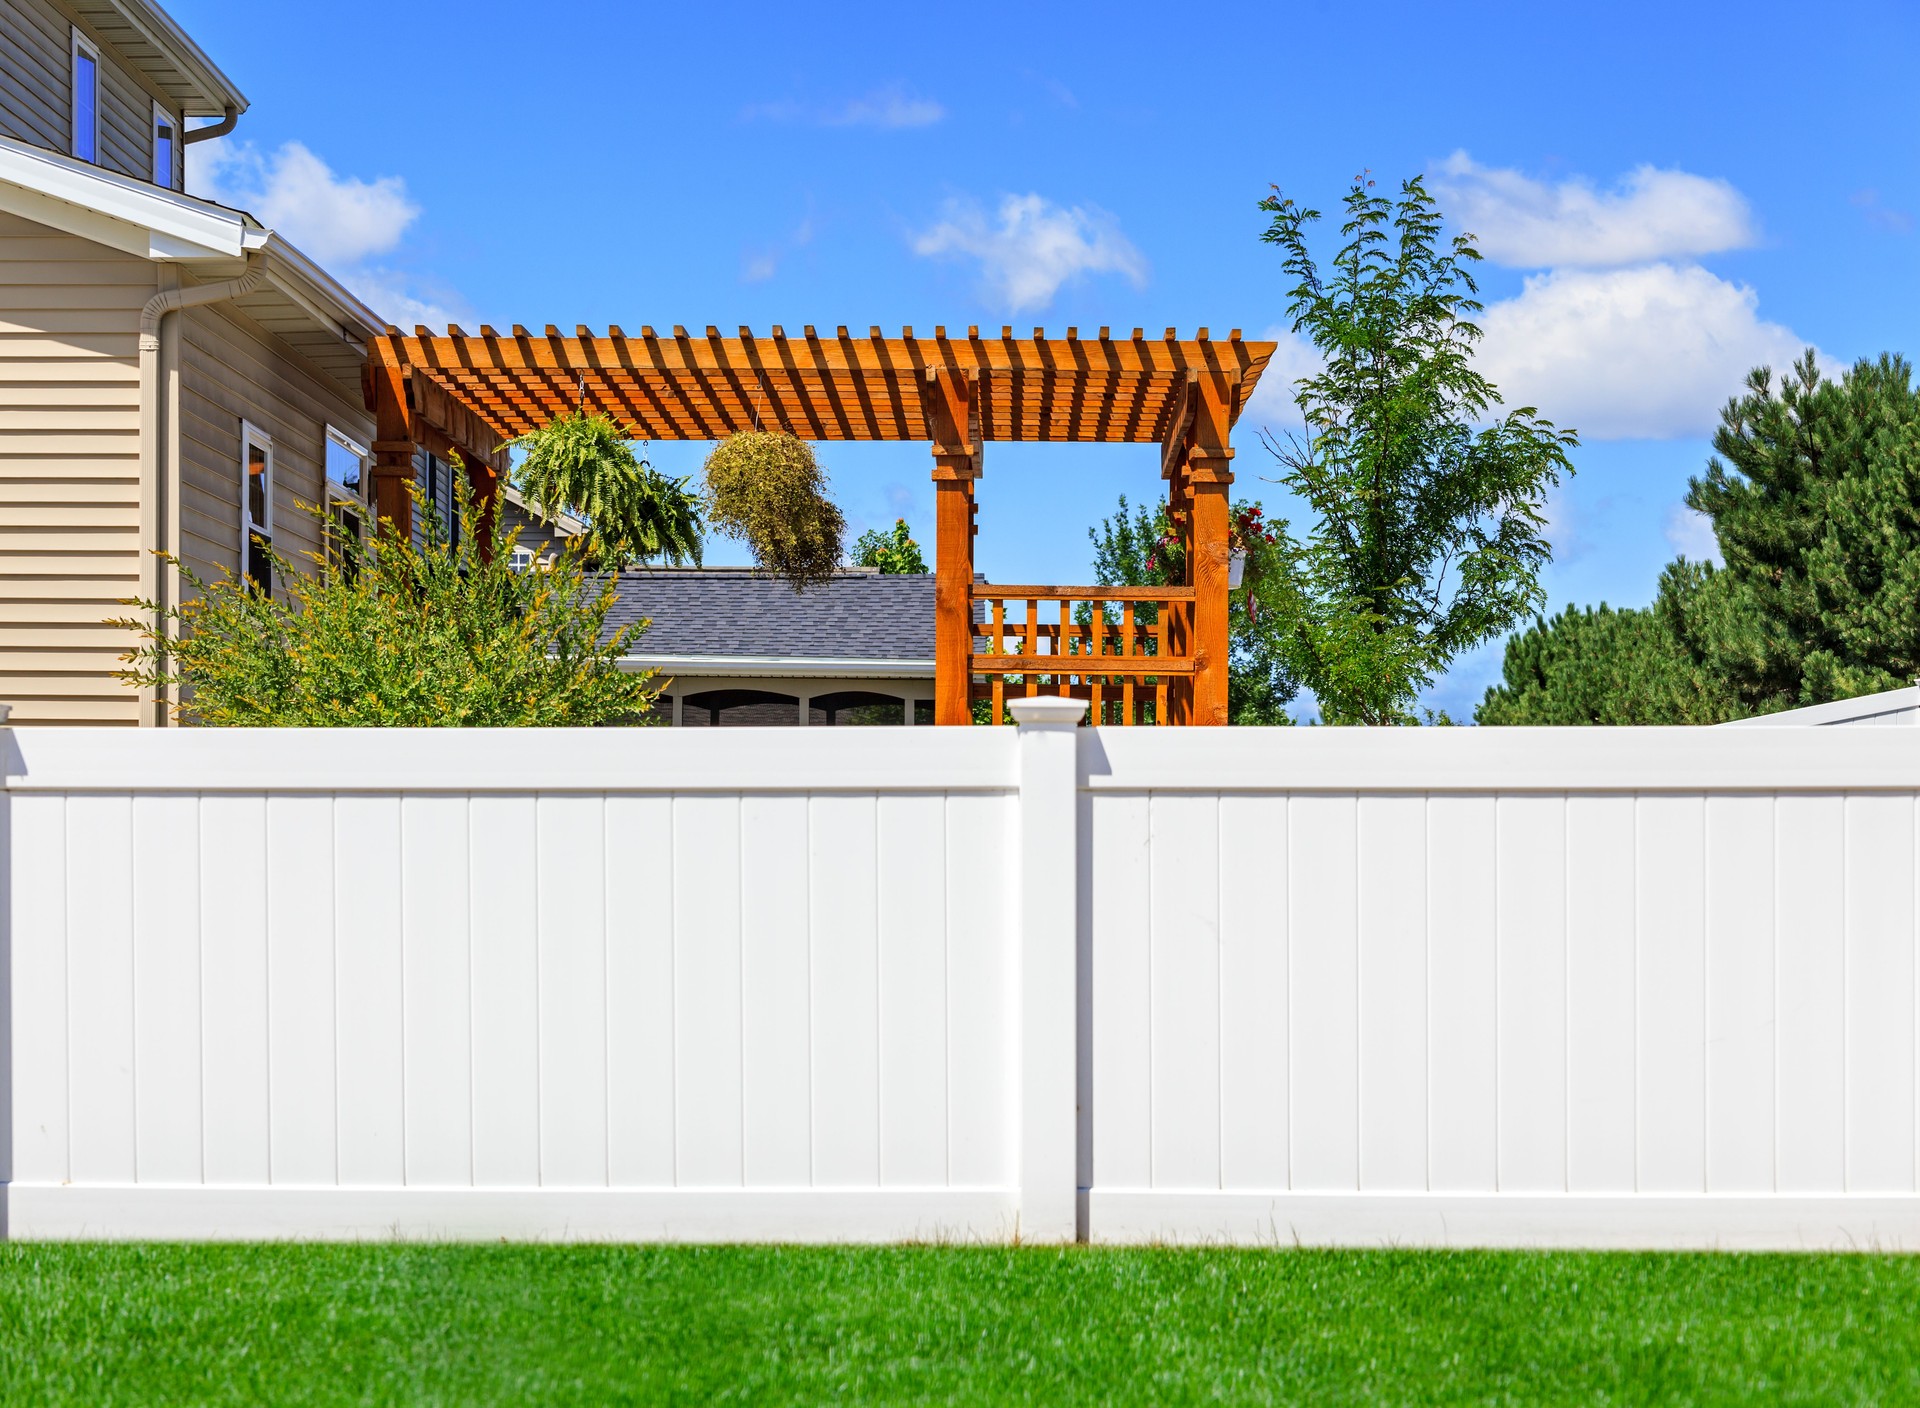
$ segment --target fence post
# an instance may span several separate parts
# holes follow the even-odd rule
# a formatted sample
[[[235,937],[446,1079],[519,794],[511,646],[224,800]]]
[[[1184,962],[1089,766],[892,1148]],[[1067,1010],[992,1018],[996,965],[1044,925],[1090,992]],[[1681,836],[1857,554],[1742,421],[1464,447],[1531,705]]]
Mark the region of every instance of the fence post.
[[[1020,892],[1019,1137],[1020,1237],[1029,1243],[1075,1241],[1077,1220],[1077,987],[1078,869],[1076,732],[1088,703],[1059,697],[1031,697],[1007,701],[1017,729],[1020,802]]]

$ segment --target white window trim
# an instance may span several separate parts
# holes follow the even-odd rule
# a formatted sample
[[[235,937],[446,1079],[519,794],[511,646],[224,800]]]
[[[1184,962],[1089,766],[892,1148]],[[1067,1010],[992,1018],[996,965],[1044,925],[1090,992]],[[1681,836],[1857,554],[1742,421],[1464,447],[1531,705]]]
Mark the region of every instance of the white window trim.
[[[157,98],[152,101],[152,115],[150,131],[150,140],[154,183],[168,189],[175,189],[174,169],[182,150],[183,126]],[[158,149],[159,129],[163,122],[169,126],[173,132],[172,147],[165,171],[160,170]]]
[[[72,26],[70,52],[70,155],[96,164],[100,164],[100,93],[101,59],[98,45],[84,35],[77,26]],[[92,140],[93,156],[80,158],[79,146],[80,118],[80,97],[78,79],[78,62],[83,53],[91,60],[93,73],[92,115],[93,125]]]
[[[256,529],[271,543],[273,535],[273,503],[275,483],[275,467],[272,437],[249,421],[242,419],[241,426],[239,465],[239,521],[240,579],[246,578],[250,547],[249,534]],[[249,499],[249,449],[256,444],[265,450],[265,481],[263,499],[265,523],[252,523]]]
[[[322,474],[330,499],[364,504],[369,501],[368,494],[371,478],[371,455],[369,449],[336,427],[328,423],[325,429],[325,441],[338,445],[358,458],[361,464],[360,489],[358,495],[338,484],[327,471],[323,461]]]

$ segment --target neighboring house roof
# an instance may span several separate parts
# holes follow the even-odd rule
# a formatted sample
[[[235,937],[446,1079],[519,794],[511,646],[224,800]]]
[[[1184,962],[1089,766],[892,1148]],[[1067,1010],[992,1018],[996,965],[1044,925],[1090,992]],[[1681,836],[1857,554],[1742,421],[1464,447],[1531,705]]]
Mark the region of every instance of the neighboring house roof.
[[[587,526],[583,520],[565,511],[557,512],[551,520],[542,517],[528,501],[522,492],[511,483],[507,483],[502,489],[503,497],[512,507],[520,511],[537,530],[551,533],[560,538],[572,538],[584,534]]]
[[[1895,690],[1729,722],[1722,727],[1809,726],[1920,726],[1920,687],[1905,687]]]
[[[112,46],[128,64],[141,72],[179,107],[183,116],[220,116],[230,107],[238,114],[250,107],[247,98],[190,37],[157,5],[145,0],[68,0],[69,7],[98,37]]]
[[[243,313],[358,393],[367,339],[386,324],[380,317],[282,236],[263,227],[250,215],[13,139],[0,137],[0,207],[55,229],[148,259],[179,264],[203,280],[233,277],[252,259],[265,268],[266,284],[234,303]]]
[[[647,617],[652,621],[627,658],[636,667],[655,667],[674,675],[764,675],[931,678],[934,667],[935,578],[930,575],[883,575],[872,569],[842,569],[827,582],[798,593],[784,580],[750,568],[642,569],[619,575],[618,600],[607,622],[611,630]]]

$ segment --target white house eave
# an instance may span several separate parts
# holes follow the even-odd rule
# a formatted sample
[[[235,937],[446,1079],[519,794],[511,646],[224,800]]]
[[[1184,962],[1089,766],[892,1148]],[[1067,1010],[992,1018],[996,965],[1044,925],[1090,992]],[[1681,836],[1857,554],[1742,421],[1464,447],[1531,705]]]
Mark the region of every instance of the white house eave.
[[[364,357],[367,340],[386,323],[367,305],[277,232],[267,231],[257,245],[266,255],[268,281],[323,326],[336,331]]]
[[[250,247],[248,220],[241,213],[12,139],[0,136],[0,199],[7,209],[23,217],[127,253],[154,260],[183,261],[238,258]]]
[[[932,679],[936,670],[934,660],[906,660],[891,658],[726,656],[714,655],[675,655],[634,653],[621,658],[622,667],[631,670],[653,669],[677,677],[710,677]]]

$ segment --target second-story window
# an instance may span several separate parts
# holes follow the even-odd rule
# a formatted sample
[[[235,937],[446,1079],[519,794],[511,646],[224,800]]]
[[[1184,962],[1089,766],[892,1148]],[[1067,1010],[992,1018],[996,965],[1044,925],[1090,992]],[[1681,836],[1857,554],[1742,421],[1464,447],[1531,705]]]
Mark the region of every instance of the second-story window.
[[[244,577],[250,580],[264,593],[271,594],[272,586],[271,561],[268,554],[272,539],[273,449],[271,438],[257,427],[242,421],[242,435],[241,566]]]
[[[76,28],[72,32],[71,66],[72,74],[72,155],[84,161],[96,162],[98,141],[99,57],[97,47]]]
[[[176,146],[176,124],[171,114],[155,100],[152,108],[153,182],[168,189],[173,187],[174,157]]]

